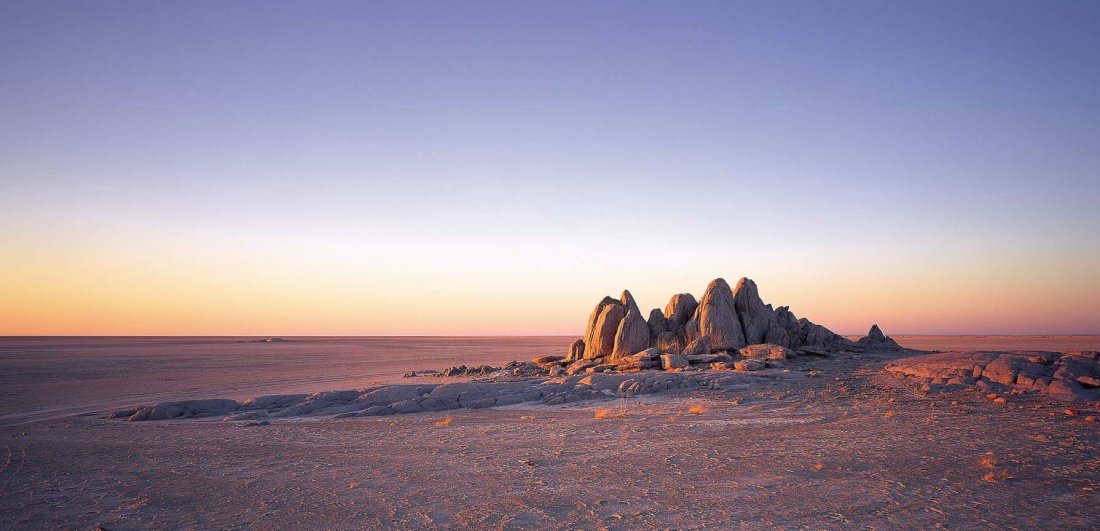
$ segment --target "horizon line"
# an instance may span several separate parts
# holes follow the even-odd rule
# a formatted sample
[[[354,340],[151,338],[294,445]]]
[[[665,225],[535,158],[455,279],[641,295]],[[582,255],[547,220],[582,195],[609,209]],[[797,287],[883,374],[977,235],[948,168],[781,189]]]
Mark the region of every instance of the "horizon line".
[[[61,338],[374,338],[378,337],[395,338],[433,338],[454,337],[477,338],[514,337],[583,337],[583,333],[577,334],[291,334],[287,335],[271,334],[237,334],[233,335],[219,334],[210,335],[196,334],[168,334],[150,335],[120,334],[18,335],[0,335],[0,339]],[[900,333],[886,334],[891,337],[1079,337],[1100,336],[1100,331],[1091,333],[921,333]],[[837,333],[838,335],[862,337],[866,334]]]

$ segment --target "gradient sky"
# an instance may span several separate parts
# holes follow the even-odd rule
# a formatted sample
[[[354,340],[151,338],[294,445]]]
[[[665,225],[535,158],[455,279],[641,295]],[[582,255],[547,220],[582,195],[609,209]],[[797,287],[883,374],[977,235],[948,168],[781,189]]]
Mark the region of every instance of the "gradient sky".
[[[877,321],[887,333],[1100,333],[1100,2],[699,2],[68,2],[0,1],[0,334],[579,334],[595,302],[629,287],[643,308],[662,306],[674,292],[700,293],[711,278],[752,277],[766,299],[843,333],[860,333]]]

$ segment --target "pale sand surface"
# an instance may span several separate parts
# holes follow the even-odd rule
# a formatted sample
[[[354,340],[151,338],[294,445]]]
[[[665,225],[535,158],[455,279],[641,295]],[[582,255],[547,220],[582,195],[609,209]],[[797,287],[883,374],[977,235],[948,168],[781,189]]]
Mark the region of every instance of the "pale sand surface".
[[[0,427],[0,528],[276,528],[697,528],[701,527],[796,528],[1088,528],[1100,519],[1100,423],[1085,423],[1086,408],[1066,416],[1065,405],[1039,397],[1012,397],[1003,405],[968,390],[926,396],[879,369],[890,355],[868,355],[845,359],[801,358],[797,369],[820,370],[820,377],[775,381],[765,386],[651,395],[628,400],[349,419],[302,419],[249,427],[217,419],[128,423],[101,419],[94,415],[60,417],[35,411],[34,394],[57,393],[55,408],[79,409],[82,403],[103,411],[149,394],[241,397],[253,386],[277,391],[339,389],[397,377],[408,369],[517,358],[557,351],[572,338],[417,338],[405,352],[437,352],[411,363],[386,362],[357,347],[330,347],[323,360],[310,353],[327,348],[307,343],[266,345],[233,359],[204,354],[212,345],[136,346],[126,340],[95,355],[79,347],[43,347],[37,360],[7,343],[2,351],[4,411],[24,415],[19,426]],[[624,418],[596,419],[599,407],[627,413]],[[993,469],[980,464],[988,451],[996,458]],[[183,368],[175,370],[174,353],[183,353]],[[454,419],[446,428],[434,425],[448,414]],[[1006,474],[990,481],[982,479],[990,470]],[[687,413],[691,405],[703,406],[702,414]],[[85,370],[98,377],[86,381],[79,377]],[[93,399],[70,394],[99,392]]]

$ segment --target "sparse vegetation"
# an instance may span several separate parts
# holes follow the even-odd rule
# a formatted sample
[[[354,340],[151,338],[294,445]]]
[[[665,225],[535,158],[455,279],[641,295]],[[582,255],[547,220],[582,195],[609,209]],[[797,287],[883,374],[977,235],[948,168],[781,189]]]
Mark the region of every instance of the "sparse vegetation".
[[[601,408],[596,410],[594,415],[596,419],[608,419],[625,418],[626,414],[625,410],[621,410],[617,412],[610,408]]]
[[[1008,473],[1004,468],[997,469],[998,460],[992,452],[987,452],[980,460],[980,464],[983,468],[990,469],[987,473],[983,475],[982,479],[989,482],[996,481],[1005,481],[1011,478]]]
[[[987,453],[981,458],[980,463],[983,468],[994,468],[997,462],[996,458],[991,452]]]

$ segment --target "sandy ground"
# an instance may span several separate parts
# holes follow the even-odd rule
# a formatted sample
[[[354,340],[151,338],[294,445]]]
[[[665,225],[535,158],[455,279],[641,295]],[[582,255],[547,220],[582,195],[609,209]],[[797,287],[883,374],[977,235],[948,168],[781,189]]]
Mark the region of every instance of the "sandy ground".
[[[252,427],[214,420],[125,423],[89,415],[46,419],[0,428],[0,528],[273,528],[699,528],[703,527],[790,528],[1088,528],[1100,519],[1100,423],[1085,421],[1091,411],[1037,397],[1011,396],[1002,405],[969,390],[925,396],[879,368],[891,355],[865,355],[842,359],[801,358],[793,370],[819,370],[819,377],[744,388],[649,395],[634,399],[548,407],[531,406],[339,420],[302,419]]]

